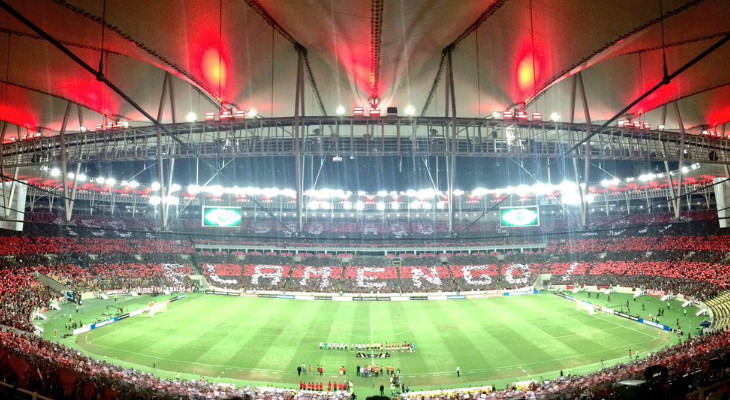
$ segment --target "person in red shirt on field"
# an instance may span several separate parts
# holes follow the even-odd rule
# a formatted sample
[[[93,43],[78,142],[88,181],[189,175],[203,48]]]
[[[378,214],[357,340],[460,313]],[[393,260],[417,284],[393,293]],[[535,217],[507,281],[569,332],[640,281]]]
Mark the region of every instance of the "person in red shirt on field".
[[[331,392],[332,390],[332,383],[330,380],[328,383],[328,392]]]

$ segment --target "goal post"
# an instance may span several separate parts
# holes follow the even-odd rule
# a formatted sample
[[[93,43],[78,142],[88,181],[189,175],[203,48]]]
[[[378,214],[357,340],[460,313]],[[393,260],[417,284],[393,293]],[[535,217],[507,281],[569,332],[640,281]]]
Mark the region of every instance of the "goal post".
[[[167,311],[167,307],[168,301],[158,303],[150,302],[149,307],[149,309],[147,313],[147,317],[154,318],[155,314],[160,313],[164,313]]]
[[[594,315],[595,313],[595,309],[593,305],[587,302],[579,300],[575,300],[576,306],[576,310],[579,311],[587,311],[590,315]]]

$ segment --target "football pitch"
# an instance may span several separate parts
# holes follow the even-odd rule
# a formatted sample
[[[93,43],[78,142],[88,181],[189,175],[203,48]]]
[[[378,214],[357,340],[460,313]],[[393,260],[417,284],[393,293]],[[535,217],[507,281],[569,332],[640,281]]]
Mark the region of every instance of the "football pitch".
[[[319,382],[343,381],[338,368],[346,367],[348,380],[354,382],[356,393],[388,382],[386,378],[363,378],[355,376],[356,367],[374,364],[400,369],[403,383],[412,390],[497,384],[501,388],[508,382],[554,378],[561,373],[586,373],[614,363],[628,361],[628,351],[643,356],[673,342],[674,335],[610,315],[576,310],[574,303],[551,294],[456,301],[362,302],[304,301],[219,296],[196,294],[169,305],[167,312],[157,314],[154,318],[142,317],[131,318],[79,336],[60,340],[95,357],[172,378],[180,373],[183,378],[194,379],[201,375],[213,381],[298,388],[299,380]],[[356,358],[356,351],[320,350],[319,342],[362,343],[415,343],[415,352],[391,352],[391,358]],[[324,367],[323,378],[310,373],[298,377],[296,367],[303,364]],[[92,313],[111,301],[94,300],[85,303],[81,315]],[[134,309],[132,303],[114,303]],[[136,299],[140,306],[150,299]],[[456,376],[456,367],[461,369],[461,377]],[[53,335],[46,327],[46,336]]]

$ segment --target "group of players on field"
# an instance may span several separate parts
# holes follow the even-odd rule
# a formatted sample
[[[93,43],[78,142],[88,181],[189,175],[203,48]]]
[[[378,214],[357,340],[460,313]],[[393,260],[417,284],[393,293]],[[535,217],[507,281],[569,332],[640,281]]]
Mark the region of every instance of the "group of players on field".
[[[389,343],[357,344],[320,342],[319,345],[320,350],[341,350],[345,351],[349,350],[351,351],[355,350],[360,351],[394,351],[411,352],[415,351],[415,344],[406,342],[400,343]]]

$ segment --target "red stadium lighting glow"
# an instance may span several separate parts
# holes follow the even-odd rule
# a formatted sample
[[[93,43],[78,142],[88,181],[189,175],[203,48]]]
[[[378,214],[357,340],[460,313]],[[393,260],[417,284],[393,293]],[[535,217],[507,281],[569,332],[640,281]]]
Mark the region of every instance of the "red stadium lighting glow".
[[[238,119],[241,118],[245,118],[246,114],[246,112],[241,110],[238,110],[234,112],[234,118]]]
[[[634,121],[633,123],[633,127],[637,128],[641,128],[641,122],[639,121]]]
[[[648,122],[644,122],[643,127],[646,130],[651,130],[651,124]]]
[[[510,119],[514,118],[514,112],[512,111],[506,111],[504,112],[503,113],[503,119]]]
[[[215,119],[215,114],[212,112],[206,112],[204,115],[205,122],[206,121],[214,121]]]
[[[359,106],[355,106],[357,107],[353,107],[352,114],[353,112],[353,116],[360,117],[364,116],[364,108]]]
[[[381,112],[379,108],[370,108],[369,112],[369,116],[372,117],[379,117],[381,116]]]
[[[533,112],[532,115],[532,120],[535,121],[542,121],[543,118],[541,113],[537,112]]]
[[[517,114],[517,118],[521,120],[527,120],[527,115],[525,111],[519,111]]]
[[[228,111],[223,111],[220,115],[219,119],[222,120],[231,118],[231,113]]]

